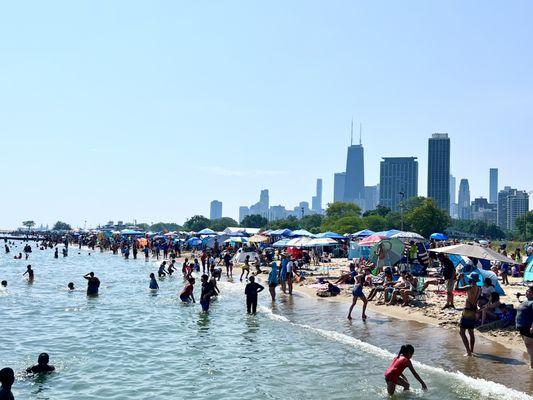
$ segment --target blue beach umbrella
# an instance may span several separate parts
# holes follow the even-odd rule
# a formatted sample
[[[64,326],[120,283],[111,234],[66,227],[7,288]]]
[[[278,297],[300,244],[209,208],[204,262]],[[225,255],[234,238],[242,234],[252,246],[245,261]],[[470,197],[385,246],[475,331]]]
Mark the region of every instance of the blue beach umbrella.
[[[375,232],[371,230],[367,229],[365,229],[354,233],[351,236],[359,238],[362,238],[370,236],[374,234]]]
[[[191,237],[193,238],[188,239],[186,243],[191,246],[197,246],[201,244],[202,242],[202,240],[196,237]]]
[[[340,239],[346,239],[346,237],[337,233],[329,231],[327,232],[321,233],[316,236],[319,238],[323,238]]]
[[[437,240],[448,240],[448,236],[442,233],[434,233],[430,235],[430,239]]]

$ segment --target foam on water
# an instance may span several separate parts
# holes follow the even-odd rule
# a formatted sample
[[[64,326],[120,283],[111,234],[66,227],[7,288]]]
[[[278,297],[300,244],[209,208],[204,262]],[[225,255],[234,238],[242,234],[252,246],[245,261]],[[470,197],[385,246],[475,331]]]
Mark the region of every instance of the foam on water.
[[[498,398],[504,398],[512,400],[531,400],[533,398],[527,394],[514,389],[509,388],[504,385],[495,382],[468,376],[458,371],[454,372],[447,371],[441,368],[430,366],[413,360],[413,364],[419,369],[435,374],[444,375],[478,392],[485,397]],[[260,305],[259,310],[272,320],[283,322],[317,334],[327,339],[336,341],[362,350],[367,353],[386,359],[393,359],[396,355],[386,350],[365,342],[353,337],[334,331],[313,327],[309,325],[296,323],[283,316],[276,314],[269,308]]]

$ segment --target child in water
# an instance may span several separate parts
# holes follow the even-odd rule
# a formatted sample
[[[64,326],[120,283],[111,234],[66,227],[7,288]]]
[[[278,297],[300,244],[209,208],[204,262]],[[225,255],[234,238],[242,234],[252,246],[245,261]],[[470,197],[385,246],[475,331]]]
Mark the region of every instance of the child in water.
[[[395,392],[395,391],[397,385],[403,386],[404,390],[409,390],[410,386],[408,381],[403,372],[405,368],[409,368],[414,377],[420,382],[423,390],[427,390],[427,386],[417,373],[414,368],[411,362],[411,359],[414,353],[414,347],[409,344],[402,345],[398,355],[393,361],[385,373],[385,382],[386,380],[388,394],[392,396]]]
[[[29,373],[43,373],[52,372],[55,370],[55,366],[49,365],[49,355],[46,353],[41,353],[38,358],[38,364],[35,365],[31,367],[27,368],[26,372]]]
[[[149,287],[151,290],[155,290],[159,289],[159,287],[155,277],[155,275],[154,273],[150,273],[149,278],[150,276],[150,282]]]
[[[184,302],[186,302],[188,303],[191,299],[194,304],[195,302],[193,291],[195,282],[195,279],[191,277],[191,278],[188,279],[188,283],[184,288],[180,295],[180,299]]]

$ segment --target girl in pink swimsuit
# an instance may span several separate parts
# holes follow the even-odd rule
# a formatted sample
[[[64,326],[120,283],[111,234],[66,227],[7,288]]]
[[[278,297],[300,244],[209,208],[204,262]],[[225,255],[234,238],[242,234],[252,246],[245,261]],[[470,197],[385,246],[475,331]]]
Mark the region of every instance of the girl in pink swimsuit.
[[[385,373],[385,378],[387,385],[387,390],[389,395],[393,395],[397,385],[403,386],[404,390],[409,390],[410,386],[407,378],[403,375],[403,371],[407,368],[409,368],[414,376],[421,384],[423,390],[427,390],[427,386],[417,373],[414,368],[411,362],[411,359],[414,353],[414,347],[409,344],[405,345],[402,345],[399,353],[397,357],[395,357],[393,361]]]

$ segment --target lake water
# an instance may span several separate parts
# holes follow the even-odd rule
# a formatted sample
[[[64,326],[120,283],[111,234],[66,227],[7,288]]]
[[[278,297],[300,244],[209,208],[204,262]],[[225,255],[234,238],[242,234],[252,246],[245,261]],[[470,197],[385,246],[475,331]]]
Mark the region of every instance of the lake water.
[[[202,314],[199,305],[183,305],[177,296],[184,284],[179,274],[159,281],[160,289],[156,296],[148,290],[148,274],[157,270],[158,263],[123,259],[119,256],[70,249],[68,258],[53,259],[53,251],[34,251],[29,260],[12,260],[13,253],[22,249],[20,244],[9,255],[0,255],[0,279],[8,280],[8,291],[0,293],[0,367],[11,366],[18,374],[13,390],[17,399],[221,399],[387,399],[383,374],[393,355],[402,343],[409,342],[415,345],[416,368],[431,389],[424,393],[410,373],[405,372],[415,390],[396,396],[402,399],[531,399],[526,393],[533,392],[533,379],[521,351],[512,351],[485,341],[479,341],[479,358],[465,360],[458,335],[438,328],[391,319],[371,313],[367,324],[355,319],[353,323],[346,322],[346,305],[296,294],[293,298],[280,295],[273,307],[266,290],[260,296],[260,310],[256,317],[246,315],[241,283],[220,282],[221,295],[212,305],[209,315]],[[22,372],[35,362],[40,352],[48,352],[58,372],[42,377],[29,377]],[[86,298],[83,274],[93,270],[102,282],[99,298]],[[29,262],[35,270],[35,281],[31,286],[21,277]],[[65,291],[68,281],[73,281],[78,289],[74,292]],[[198,299],[200,288],[198,284],[195,291]]]

